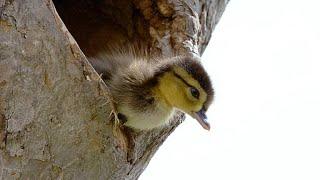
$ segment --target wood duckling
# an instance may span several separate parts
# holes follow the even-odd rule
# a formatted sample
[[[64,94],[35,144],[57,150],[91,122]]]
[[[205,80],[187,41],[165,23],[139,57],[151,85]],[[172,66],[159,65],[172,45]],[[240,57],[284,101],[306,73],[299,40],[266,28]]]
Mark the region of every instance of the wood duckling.
[[[108,54],[101,54],[93,58],[89,58],[97,72],[101,74],[109,89],[115,104],[116,110],[120,119],[125,120],[124,125],[135,129],[144,130],[148,130],[166,125],[173,114],[174,110],[178,109],[188,114],[199,122],[204,129],[209,130],[211,125],[207,122],[206,112],[212,102],[214,93],[209,77],[204,68],[201,64],[199,59],[195,57],[181,57],[179,56],[160,60],[150,59],[147,57],[140,57],[129,51],[127,52],[120,52]]]

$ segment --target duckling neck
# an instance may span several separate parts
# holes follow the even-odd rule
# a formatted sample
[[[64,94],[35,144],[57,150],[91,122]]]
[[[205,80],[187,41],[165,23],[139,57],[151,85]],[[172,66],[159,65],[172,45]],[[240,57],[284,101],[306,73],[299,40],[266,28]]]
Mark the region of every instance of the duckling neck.
[[[165,89],[164,79],[165,74],[163,74],[159,77],[154,77],[155,82],[153,87],[149,89],[145,87],[143,88],[150,96],[153,100],[151,104],[147,104],[146,96],[143,96],[143,98],[138,98],[144,101],[140,103],[136,107],[142,104],[146,104],[141,107],[137,111],[133,111],[127,106],[120,107],[120,111],[127,116],[128,121],[124,124],[127,126],[133,127],[137,129],[152,129],[164,125],[168,123],[173,113],[174,108],[164,93],[163,89]]]
[[[160,77],[158,83],[157,88],[159,92],[155,94],[159,94],[165,103],[172,108],[175,107],[175,100],[181,92],[178,92],[177,86],[174,80],[174,76],[172,72],[166,72]]]

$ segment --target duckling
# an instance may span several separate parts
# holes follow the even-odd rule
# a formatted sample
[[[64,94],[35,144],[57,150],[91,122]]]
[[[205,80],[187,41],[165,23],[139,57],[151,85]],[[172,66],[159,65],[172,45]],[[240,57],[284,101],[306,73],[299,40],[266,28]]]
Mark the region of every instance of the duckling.
[[[199,122],[203,129],[210,130],[210,125],[207,120],[206,112],[212,102],[214,93],[209,77],[204,68],[197,57],[183,56],[178,56],[159,60],[151,58],[147,56],[139,56],[132,51],[119,51],[111,53],[103,53],[88,59],[92,64],[98,73],[102,74],[102,78],[106,83],[115,102],[116,110],[120,119],[125,120],[124,125],[139,130],[148,130],[166,125],[176,109],[180,110],[188,114]]]

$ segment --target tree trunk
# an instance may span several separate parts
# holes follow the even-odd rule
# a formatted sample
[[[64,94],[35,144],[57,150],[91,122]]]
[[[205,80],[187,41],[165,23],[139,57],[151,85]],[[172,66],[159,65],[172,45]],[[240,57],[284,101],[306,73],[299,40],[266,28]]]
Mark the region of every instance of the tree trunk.
[[[0,0],[0,160],[0,179],[137,179],[161,144],[183,119],[183,115],[178,112],[169,126],[151,131],[139,132],[124,128],[119,129],[114,127],[110,115],[111,110],[106,86],[92,67],[86,58],[100,52],[105,44],[144,44],[150,54],[161,54],[165,56],[188,53],[201,54],[204,50],[210,38],[212,30],[218,21],[227,3],[227,0],[187,0],[183,1],[165,0],[102,0],[98,1],[74,0],[9,0]]]

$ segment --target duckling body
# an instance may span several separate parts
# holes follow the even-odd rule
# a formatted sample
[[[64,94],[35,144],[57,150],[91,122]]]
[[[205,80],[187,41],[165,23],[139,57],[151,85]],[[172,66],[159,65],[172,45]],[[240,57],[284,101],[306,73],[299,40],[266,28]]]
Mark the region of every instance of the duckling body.
[[[181,110],[193,116],[196,112],[205,111],[211,103],[213,94],[210,81],[198,59],[187,57],[176,57],[165,59],[158,61],[136,56],[134,53],[126,52],[118,52],[111,54],[102,54],[94,58],[89,59],[95,68],[102,76],[110,90],[112,96],[116,104],[117,111],[126,121],[124,125],[131,127],[135,129],[146,130],[160,127],[167,124],[175,109]],[[190,93],[190,87],[196,87],[200,97],[194,98]],[[201,120],[204,128],[208,129],[208,124],[205,120]],[[206,77],[192,77],[196,73]],[[202,72],[195,72],[197,70]],[[197,81],[202,80],[202,82]]]

